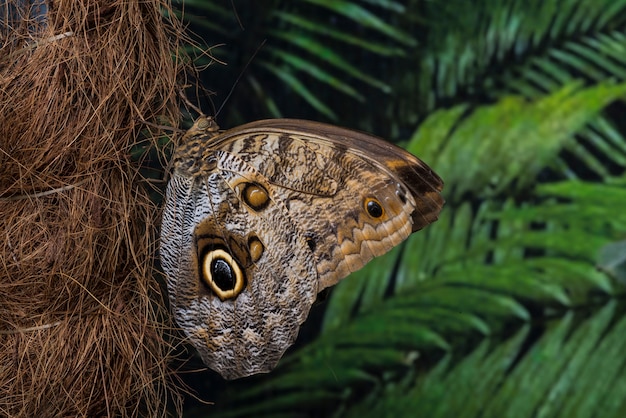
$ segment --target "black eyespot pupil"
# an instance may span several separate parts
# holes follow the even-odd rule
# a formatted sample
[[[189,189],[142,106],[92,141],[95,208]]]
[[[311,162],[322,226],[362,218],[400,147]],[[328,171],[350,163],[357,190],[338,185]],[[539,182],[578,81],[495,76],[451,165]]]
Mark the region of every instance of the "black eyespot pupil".
[[[211,266],[211,271],[212,279],[216,286],[223,291],[228,291],[234,289],[236,283],[236,279],[235,274],[232,268],[227,261],[217,258],[212,261]]]
[[[379,203],[373,200],[369,200],[366,205],[369,215],[375,218],[380,218],[383,214],[383,210]]]

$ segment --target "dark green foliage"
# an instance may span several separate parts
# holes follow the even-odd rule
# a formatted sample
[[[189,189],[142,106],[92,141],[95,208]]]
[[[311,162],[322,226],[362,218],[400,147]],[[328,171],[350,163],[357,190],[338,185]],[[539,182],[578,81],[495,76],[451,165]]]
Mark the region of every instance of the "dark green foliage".
[[[219,45],[215,48],[190,47],[188,51],[199,58],[199,63],[209,63],[212,55],[229,66],[210,72],[207,82],[217,92],[218,104],[223,100],[238,76],[243,74],[228,105],[230,110],[221,122],[224,126],[249,120],[251,111],[265,117],[298,116],[321,117],[336,122],[338,107],[329,105],[339,96],[352,106],[361,103],[365,109],[366,96],[359,90],[365,87],[387,94],[392,90],[385,81],[371,75],[361,67],[365,61],[406,55],[406,47],[414,47],[416,43],[411,35],[385,20],[386,16],[399,16],[407,9],[399,3],[391,1],[361,2],[348,1],[304,0],[293,2],[266,0],[244,4],[198,0],[184,2],[183,18],[191,23],[191,29],[202,34],[206,42],[212,41]],[[251,60],[249,68],[244,71],[244,66]]]
[[[621,417],[626,415],[626,341],[624,260],[626,229],[626,126],[623,120],[626,85],[626,0],[475,0],[384,2],[374,1],[304,1],[278,5],[263,16],[275,22],[265,35],[282,41],[267,49],[257,64],[276,78],[255,78],[257,97],[268,97],[279,110],[288,96],[264,89],[281,79],[309,105],[350,125],[389,135],[396,140],[409,139],[405,146],[435,169],[445,181],[446,204],[438,222],[411,237],[406,244],[377,259],[336,286],[326,304],[319,335],[286,356],[272,374],[225,384],[224,390],[202,396],[215,401],[217,406],[190,411],[191,416],[221,416],[474,417]],[[341,27],[323,26],[337,17],[363,23],[359,37]],[[359,77],[349,72],[358,53],[377,55],[375,64],[358,67]],[[386,26],[369,20],[373,10],[384,11]],[[388,95],[374,80],[383,80],[392,93]]]
[[[484,159],[482,166],[492,174],[491,182],[484,180],[469,162],[449,163],[464,154],[453,149],[462,145],[467,150],[483,146],[484,155],[496,155],[504,137],[522,159],[524,138],[544,138],[531,145],[537,156],[548,162],[601,107],[624,92],[625,85],[601,86],[585,89],[569,88],[531,103],[506,100],[464,117],[463,122],[448,123],[459,115],[458,109],[440,112],[424,123],[408,146],[427,155],[429,144],[440,144],[435,161],[441,161],[442,175],[451,179],[448,206],[437,223],[412,237],[405,247],[375,261],[340,284],[333,293],[326,310],[323,330],[318,339],[284,359],[275,371],[250,388],[245,382],[234,382],[221,400],[228,416],[272,416],[279,412],[314,410],[322,414],[340,411],[339,416],[390,416],[414,409],[428,416],[506,416],[505,411],[516,411],[517,416],[532,416],[539,409],[552,417],[559,408],[574,408],[580,416],[599,402],[608,411],[620,411],[621,400],[606,398],[609,388],[624,397],[626,388],[619,384],[624,338],[620,300],[624,286],[594,268],[598,249],[626,234],[626,189],[621,185],[564,180],[539,184],[534,181],[542,165],[518,164],[514,154],[506,157],[507,165]],[[547,107],[559,107],[559,123],[534,123],[531,116]],[[481,126],[480,120],[502,135],[490,140],[481,129],[463,130],[460,125]],[[585,394],[593,400],[577,400],[568,395],[580,385],[589,385]],[[477,187],[462,187],[465,168],[469,168]],[[480,198],[472,204],[463,195]],[[527,180],[512,186],[509,179]],[[569,404],[574,401],[584,404],[580,409]],[[604,386],[591,383],[610,379]],[[400,256],[401,261],[396,271],[392,268]],[[442,128],[456,125],[454,133]],[[567,107],[567,102],[587,104]],[[526,120],[526,129],[517,129]],[[429,133],[428,143],[421,137]],[[464,139],[459,145],[453,137]]]

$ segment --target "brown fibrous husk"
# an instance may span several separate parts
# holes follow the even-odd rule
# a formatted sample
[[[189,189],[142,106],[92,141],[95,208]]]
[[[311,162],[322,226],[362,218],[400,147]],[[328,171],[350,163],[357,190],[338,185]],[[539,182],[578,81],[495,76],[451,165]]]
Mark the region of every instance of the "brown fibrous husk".
[[[0,416],[39,417],[74,416],[157,416],[180,412],[180,399],[168,364],[173,352],[167,337],[169,326],[163,295],[155,278],[154,263],[158,217],[157,205],[148,198],[149,191],[129,153],[146,121],[176,123],[178,82],[183,65],[175,59],[182,30],[172,15],[166,0],[60,0],[41,2],[14,0],[0,6],[0,278]]]

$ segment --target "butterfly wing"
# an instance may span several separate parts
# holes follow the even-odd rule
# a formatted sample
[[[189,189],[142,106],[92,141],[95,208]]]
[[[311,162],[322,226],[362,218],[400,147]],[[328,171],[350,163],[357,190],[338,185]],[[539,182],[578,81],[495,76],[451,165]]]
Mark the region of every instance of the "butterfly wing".
[[[315,122],[280,119],[247,124],[213,138],[194,138],[179,148],[174,158],[174,169],[168,187],[161,236],[161,256],[175,317],[201,355],[204,362],[228,379],[271,370],[294,340],[319,291],[360,268],[372,258],[388,251],[415,231],[435,220],[443,202],[439,193],[443,183],[424,163],[405,151],[371,136]]]
[[[388,142],[370,135],[318,122],[289,119],[273,119],[254,122],[238,127],[234,133],[235,137],[256,138],[251,143],[232,141],[231,130],[220,136],[219,144],[231,143],[232,151],[253,164],[271,185],[282,188],[289,204],[292,217],[298,221],[301,232],[314,253],[318,272],[319,289],[333,285],[350,273],[359,269],[374,257],[384,254],[414,232],[435,221],[444,203],[441,193],[443,182],[425,163],[406,151]],[[365,206],[373,200],[381,205],[384,213],[379,217],[372,217]]]

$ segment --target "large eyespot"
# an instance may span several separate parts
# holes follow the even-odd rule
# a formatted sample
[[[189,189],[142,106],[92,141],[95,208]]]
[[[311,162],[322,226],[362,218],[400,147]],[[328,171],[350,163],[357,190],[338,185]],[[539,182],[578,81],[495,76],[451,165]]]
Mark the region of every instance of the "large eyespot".
[[[268,205],[270,201],[268,193],[263,187],[257,184],[253,183],[246,183],[242,185],[241,195],[244,202],[251,208],[256,211],[259,211],[263,209]]]
[[[367,197],[364,202],[364,207],[367,212],[371,217],[376,219],[381,218],[384,214],[384,210],[382,206],[378,200],[371,197]]]
[[[260,259],[263,254],[264,250],[264,246],[258,237],[253,235],[249,237],[248,242],[248,246],[251,259],[252,262],[256,262]]]
[[[202,277],[205,282],[210,288],[221,300],[225,300],[234,298],[243,290],[245,283],[245,276],[243,271],[235,259],[227,252],[223,249],[219,248],[207,252],[203,258],[201,266]]]

